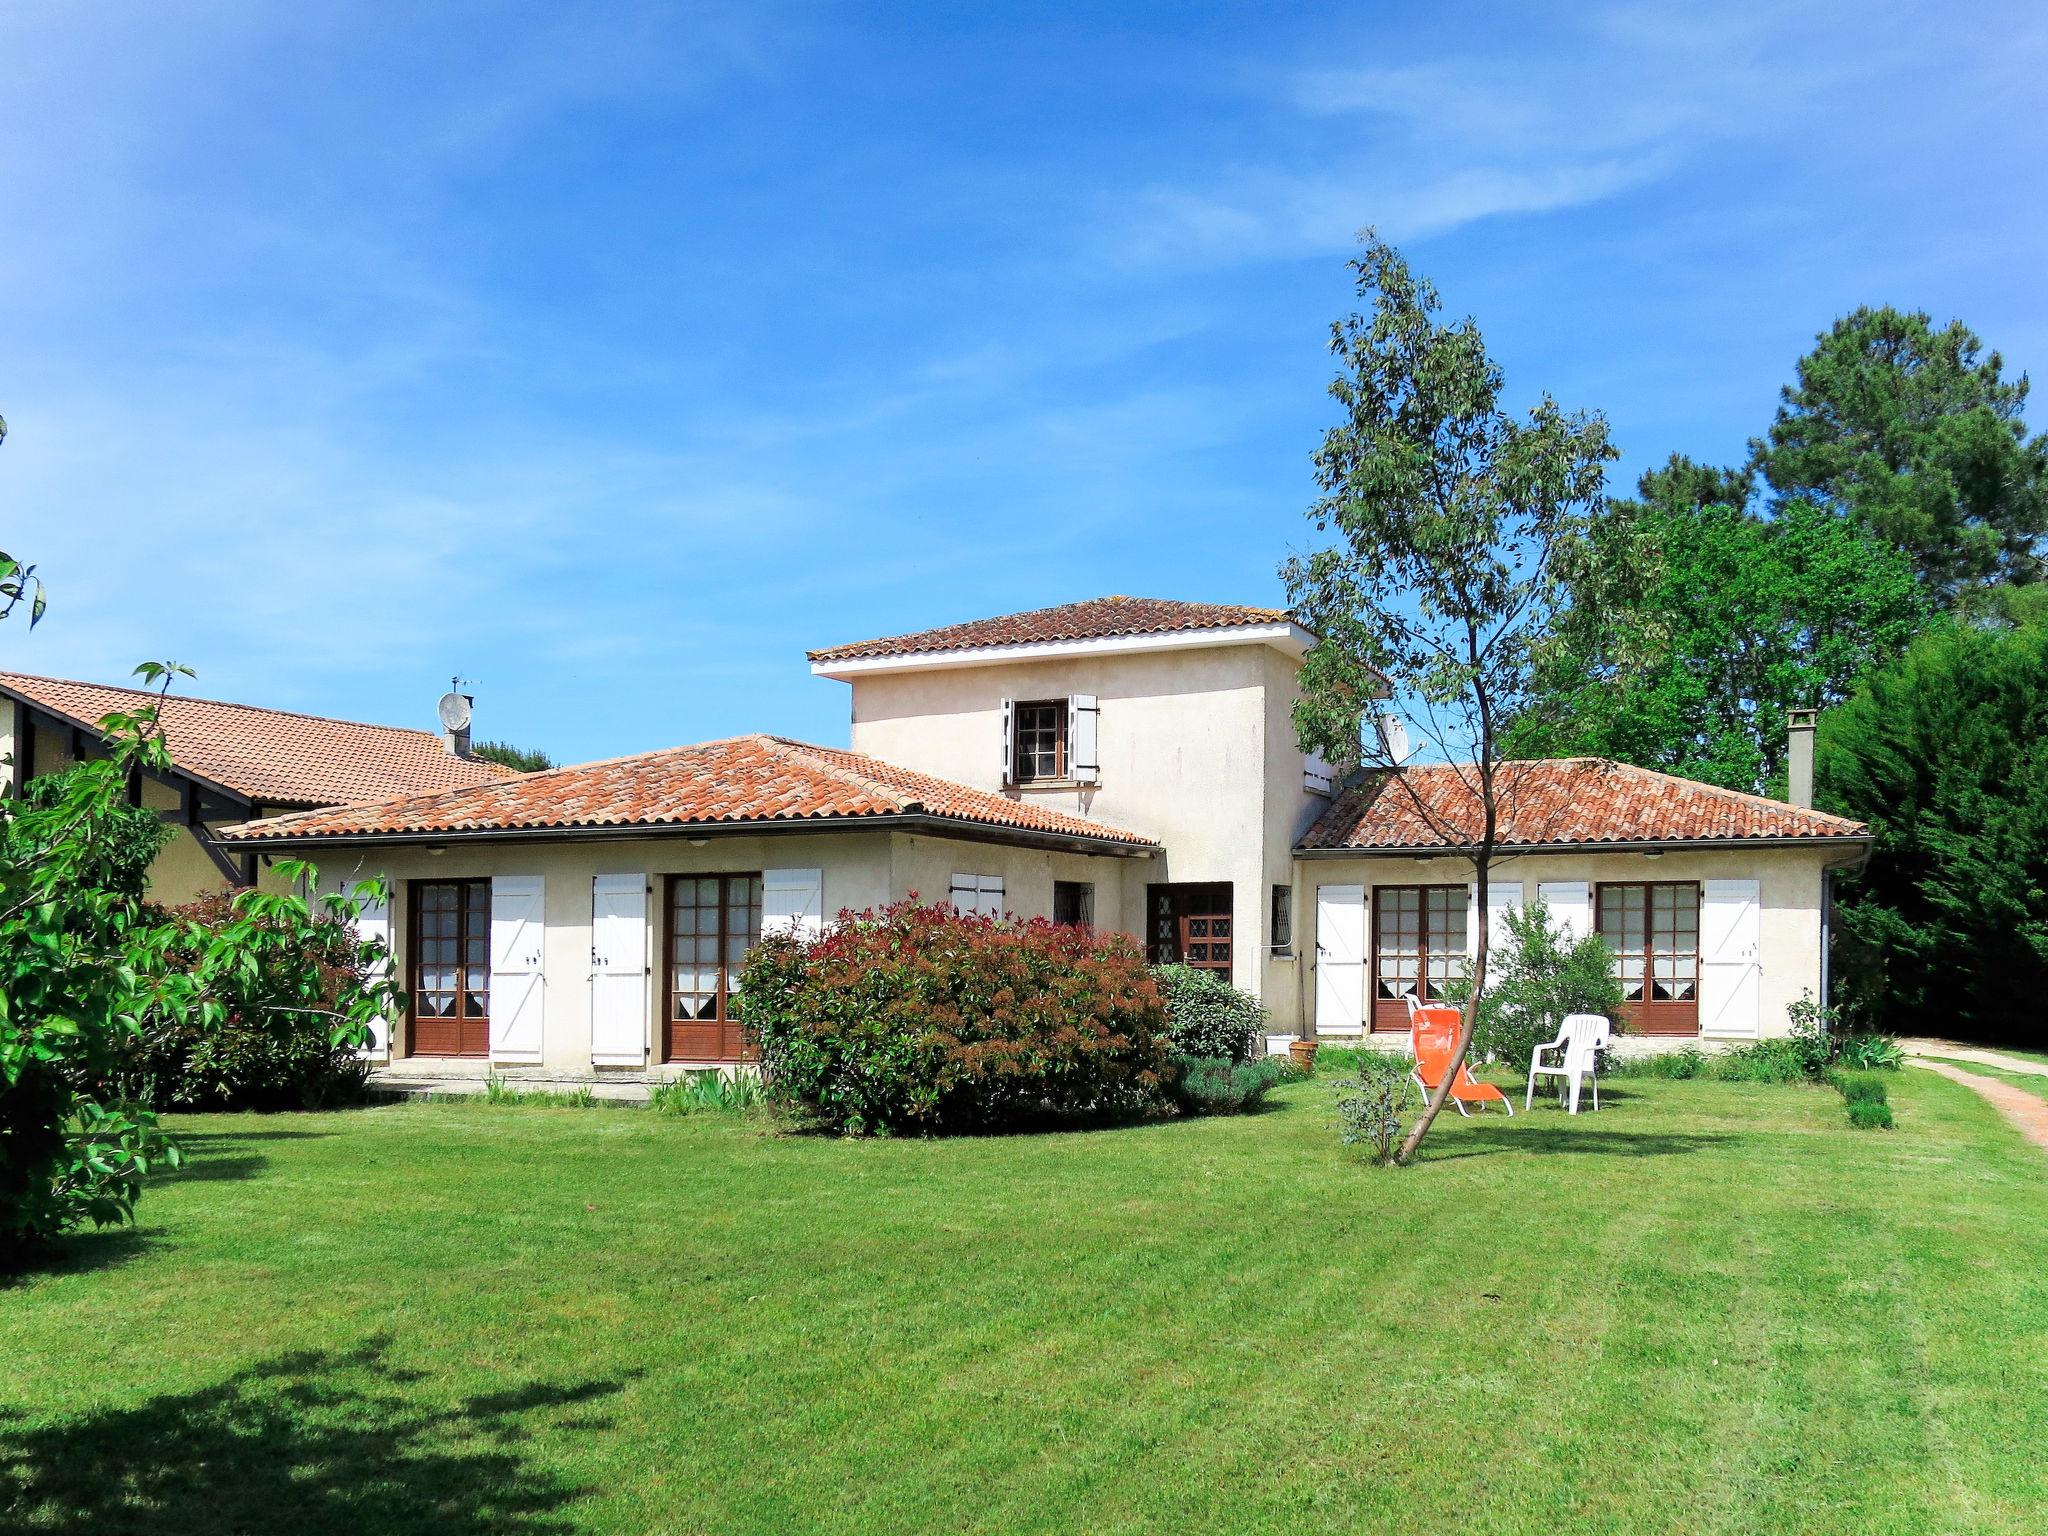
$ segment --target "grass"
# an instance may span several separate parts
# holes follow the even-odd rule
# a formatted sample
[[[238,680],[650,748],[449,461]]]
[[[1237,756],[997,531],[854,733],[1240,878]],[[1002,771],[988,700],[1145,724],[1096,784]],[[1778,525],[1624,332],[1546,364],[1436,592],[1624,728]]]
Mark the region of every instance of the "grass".
[[[149,1192],[142,1232],[82,1237],[62,1264],[0,1293],[0,1530],[112,1533],[970,1532],[2032,1532],[2048,1499],[2048,1163],[1966,1088],[1910,1070],[1892,1088],[1901,1128],[1881,1137],[1852,1131],[1832,1089],[1681,1081],[1617,1081],[1601,1115],[1446,1118],[1419,1168],[1376,1172],[1338,1150],[1321,1081],[1284,1084],[1259,1113],[1097,1132],[923,1143],[785,1138],[746,1118],[412,1104],[325,1115],[180,1119],[192,1166]]]

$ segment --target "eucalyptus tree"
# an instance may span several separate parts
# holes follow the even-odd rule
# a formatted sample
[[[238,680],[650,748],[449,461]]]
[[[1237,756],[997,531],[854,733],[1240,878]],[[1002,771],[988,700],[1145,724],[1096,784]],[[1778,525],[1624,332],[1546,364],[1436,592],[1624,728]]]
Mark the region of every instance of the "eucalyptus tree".
[[[1615,458],[1603,416],[1563,411],[1546,393],[1519,417],[1502,404],[1503,376],[1472,319],[1444,322],[1440,296],[1394,248],[1368,231],[1351,268],[1364,309],[1333,324],[1330,346],[1341,367],[1329,390],[1341,412],[1313,459],[1320,494],[1307,515],[1324,542],[1281,568],[1295,611],[1318,638],[1305,658],[1295,721],[1301,746],[1331,760],[1389,774],[1435,837],[1472,867],[1474,888],[1484,893],[1504,828],[1517,811],[1523,774],[1500,756],[1502,730],[1530,708],[1534,649],[1553,621],[1561,591],[1552,557],[1601,500],[1606,464]],[[1391,691],[1408,703],[1423,737],[1450,762],[1427,776],[1430,790],[1361,727],[1369,702]],[[1396,1156],[1407,1162],[1430,1130],[1469,1051],[1487,966],[1488,935],[1483,910],[1472,940],[1471,973],[1454,1059]]]

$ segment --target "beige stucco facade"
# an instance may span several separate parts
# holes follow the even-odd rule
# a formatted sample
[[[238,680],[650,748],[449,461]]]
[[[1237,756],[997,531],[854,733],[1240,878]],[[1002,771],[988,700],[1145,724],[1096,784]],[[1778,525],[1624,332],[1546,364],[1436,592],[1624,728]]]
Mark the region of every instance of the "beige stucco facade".
[[[1598,853],[1568,852],[1519,854],[1496,861],[1489,875],[1489,887],[1519,886],[1523,902],[1534,900],[1545,883],[1692,882],[1755,880],[1759,888],[1756,1035],[1731,1031],[1726,1039],[1782,1036],[1789,1032],[1788,1008],[1804,995],[1823,996],[1823,929],[1828,869],[1860,856],[1860,845],[1847,850],[1800,846],[1778,848],[1748,844],[1729,849]],[[1308,971],[1296,1024],[1299,1033],[1315,1034],[1314,941],[1319,885],[1365,885],[1370,923],[1374,887],[1405,885],[1472,885],[1472,864],[1460,857],[1374,857],[1303,857],[1297,887],[1296,926]],[[1702,1039],[1713,1040],[1712,1028],[1705,1028]]]
[[[412,953],[411,882],[512,876],[541,877],[545,914],[542,967],[541,1066],[551,1073],[581,1075],[633,1070],[593,1067],[593,882],[602,875],[646,875],[646,969],[643,1046],[649,1066],[660,1065],[664,1002],[663,951],[666,876],[734,874],[801,868],[821,871],[823,915],[880,906],[916,893],[928,900],[945,900],[955,874],[992,875],[1003,879],[1005,906],[1021,916],[1051,916],[1055,880],[1092,882],[1098,902],[1119,910],[1127,900],[1127,884],[1142,889],[1150,858],[1080,854],[907,832],[846,830],[821,834],[713,835],[696,841],[675,835],[634,840],[584,838],[500,843],[453,839],[443,844],[331,848],[315,855],[322,890],[347,887],[364,878],[383,878],[392,890],[390,946],[402,962]],[[395,1058],[411,1055],[409,1028],[400,1020],[390,1044]],[[709,1064],[678,1061],[666,1065],[678,1070]]]
[[[1148,836],[1165,848],[1144,880],[1125,880],[1121,905],[1111,906],[1098,894],[1097,923],[1143,934],[1147,883],[1230,883],[1237,945],[1232,980],[1286,1018],[1298,1010],[1295,953],[1274,954],[1270,924],[1272,888],[1293,882],[1293,843],[1328,800],[1304,788],[1304,758],[1294,739],[1291,716],[1301,642],[1185,645],[1168,636],[1157,649],[1141,650],[1078,643],[1023,661],[971,661],[843,671],[851,689],[851,746],[859,752]],[[1004,701],[1064,700],[1077,694],[1098,700],[1096,782],[1013,785],[1004,777]]]

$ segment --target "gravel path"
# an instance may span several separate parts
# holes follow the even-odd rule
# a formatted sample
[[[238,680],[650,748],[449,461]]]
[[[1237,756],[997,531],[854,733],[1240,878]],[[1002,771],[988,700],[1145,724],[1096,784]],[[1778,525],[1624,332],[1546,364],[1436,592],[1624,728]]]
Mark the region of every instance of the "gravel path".
[[[1964,1070],[1944,1062],[1915,1056],[1912,1065],[1934,1072],[1969,1087],[1989,1101],[2035,1145],[2048,1151],[2048,1100],[2008,1083]],[[2040,1071],[2038,1067],[2028,1064],[2029,1070]]]
[[[1899,1043],[1909,1056],[1934,1056],[1966,1061],[2021,1075],[2048,1077],[2048,1065],[2008,1055],[1997,1051],[1934,1038],[1905,1038]]]

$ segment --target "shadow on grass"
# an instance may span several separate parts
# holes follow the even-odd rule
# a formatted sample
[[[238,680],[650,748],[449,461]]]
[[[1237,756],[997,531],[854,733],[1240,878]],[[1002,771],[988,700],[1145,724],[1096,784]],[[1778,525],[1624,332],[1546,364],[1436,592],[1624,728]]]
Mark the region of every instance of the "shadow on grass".
[[[213,1386],[29,1430],[0,1419],[0,1529],[79,1535],[136,1531],[198,1533],[278,1532],[463,1536],[473,1533],[557,1533],[577,1529],[566,1512],[595,1489],[572,1487],[535,1466],[526,1447],[536,1436],[608,1428],[577,1410],[622,1389],[622,1380],[527,1384],[453,1401],[429,1402],[409,1390],[427,1379],[388,1360],[388,1341],[377,1337],[352,1350],[295,1352],[248,1368]]]
[[[69,1234],[45,1244],[37,1244],[0,1260],[0,1291],[17,1287],[32,1279],[87,1273],[113,1268],[155,1252],[164,1246],[160,1236],[128,1226]]]
[[[1518,1114],[1514,1120],[1462,1121],[1448,1128],[1442,1120],[1422,1148],[1422,1162],[1509,1153],[1532,1154],[1578,1153],[1642,1158],[1681,1155],[1710,1150],[1739,1139],[1727,1133],[1681,1133],[1634,1129],[1597,1129],[1584,1123],[1584,1117],[1558,1117],[1565,1123],[1547,1122],[1537,1113]],[[1439,1141],[1438,1136],[1449,1128],[1453,1135]]]

